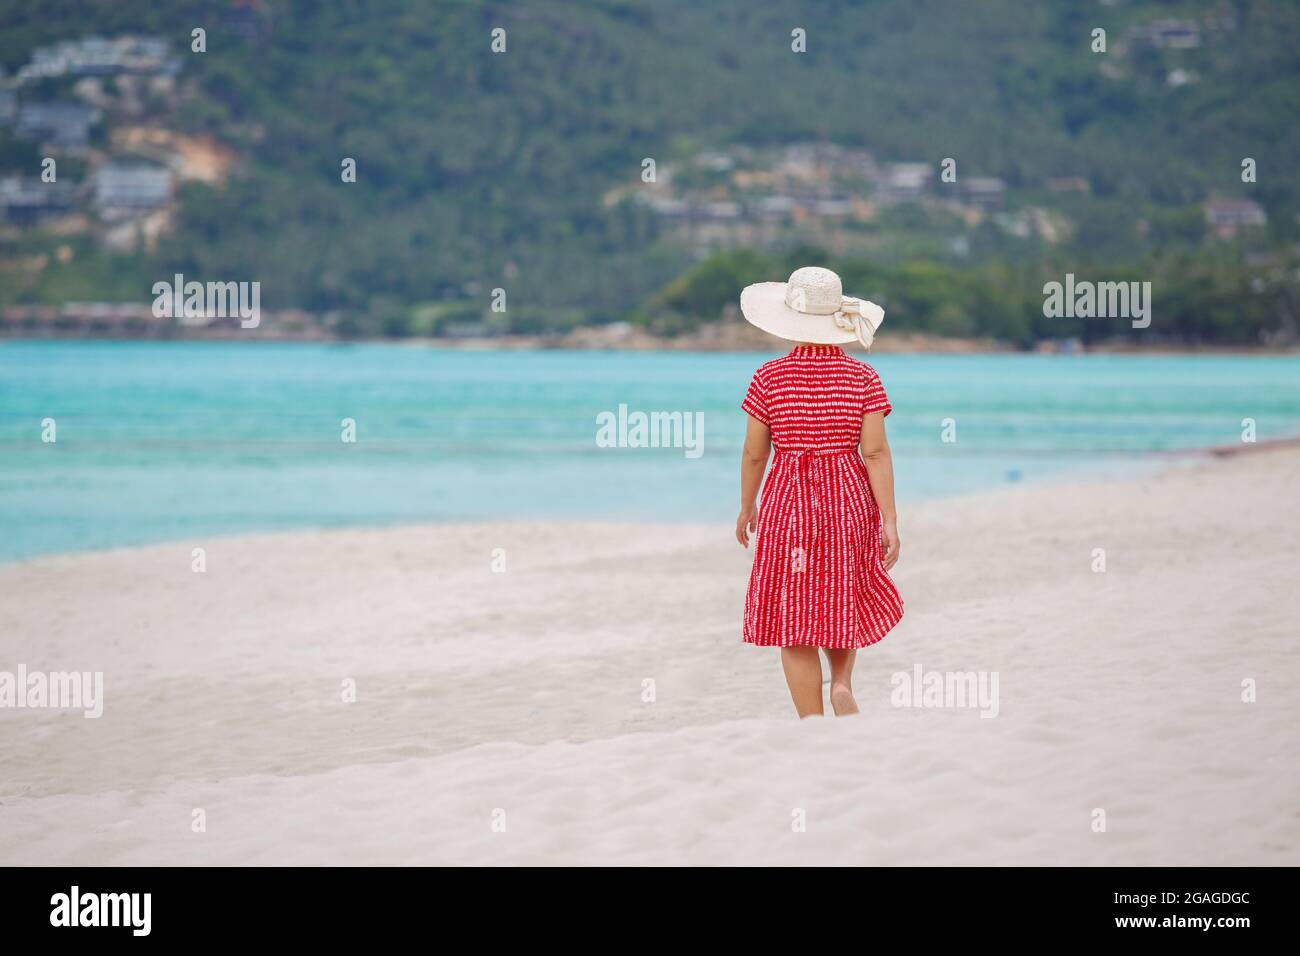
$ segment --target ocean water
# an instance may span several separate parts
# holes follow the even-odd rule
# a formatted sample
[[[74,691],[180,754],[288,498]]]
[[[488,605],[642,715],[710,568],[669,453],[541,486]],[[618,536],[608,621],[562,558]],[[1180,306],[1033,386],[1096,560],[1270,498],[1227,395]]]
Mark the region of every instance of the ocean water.
[[[745,424],[738,404],[756,366],[777,354],[732,354],[470,351],[399,345],[0,341],[0,559],[173,540],[197,543],[211,535],[262,530],[524,517],[664,521],[734,520],[738,502],[738,458]],[[1058,476],[1148,466],[1160,452],[1240,442],[1243,418],[1255,419],[1260,439],[1300,433],[1300,356],[1182,356],[883,355],[873,359],[896,410],[886,421],[895,457],[900,502]],[[597,416],[628,411],[703,413],[701,455],[684,448],[600,447]],[[355,421],[355,442],[342,441],[344,419]],[[943,442],[944,419],[954,421],[956,442]],[[42,441],[46,419],[53,419],[56,441]]]

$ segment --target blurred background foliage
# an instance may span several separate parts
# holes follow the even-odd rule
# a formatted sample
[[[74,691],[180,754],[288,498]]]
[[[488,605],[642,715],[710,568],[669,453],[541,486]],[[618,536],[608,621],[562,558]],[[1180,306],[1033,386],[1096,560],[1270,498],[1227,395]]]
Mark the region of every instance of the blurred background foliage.
[[[3,273],[0,303],[138,298],[158,274],[261,278],[264,306],[339,312],[342,334],[427,335],[464,322],[497,322],[496,331],[540,331],[623,319],[671,333],[717,319],[741,287],[816,260],[842,272],[847,288],[885,299],[893,329],[997,337],[1026,344],[1042,336],[1098,336],[1103,329],[1042,317],[1042,283],[1068,272],[1099,279],[1152,280],[1166,333],[1185,341],[1252,342],[1294,318],[1300,131],[1300,6],[1289,0],[1088,3],[1009,0],[811,0],[797,5],[683,0],[530,0],[516,3],[373,0],[136,3],[0,1],[0,64],[12,75],[38,45],[91,34],[143,33],[170,38],[182,57],[187,94],[167,122],[234,146],[242,160],[224,185],[185,185],[172,234],[150,253],[120,254],[78,242],[77,255],[31,276]],[[892,208],[873,222],[868,256],[811,248],[722,249],[702,259],[642,203],[605,201],[610,190],[639,188],[642,159],[679,162],[703,150],[822,141],[868,150],[882,160],[957,158],[967,174],[1002,177],[1011,202],[1051,202],[1074,226],[1056,246],[1013,239],[987,225],[973,232],[964,255],[954,256],[914,210]],[[1232,27],[1209,32],[1197,50],[1156,50],[1125,58],[1123,76],[1106,77],[1089,47],[1090,30],[1105,25],[1112,45],[1131,24],[1181,16]],[[1200,206],[1210,196],[1248,196],[1268,209],[1269,227],[1250,242],[1213,242]],[[39,160],[31,144],[0,133],[0,170],[27,169]],[[6,257],[38,253],[56,241],[35,231],[3,241]],[[1047,195],[1046,183],[1066,176],[1087,179],[1090,195]],[[491,288],[510,289],[509,319],[486,312]],[[1199,81],[1173,88],[1166,76],[1192,63]],[[1258,161],[1259,183],[1240,183],[1242,156]],[[341,158],[357,158],[358,183],[340,182]],[[207,28],[207,53],[189,52],[190,30]],[[789,52],[793,27],[807,30],[808,53]],[[489,52],[490,33],[508,29],[508,53]]]

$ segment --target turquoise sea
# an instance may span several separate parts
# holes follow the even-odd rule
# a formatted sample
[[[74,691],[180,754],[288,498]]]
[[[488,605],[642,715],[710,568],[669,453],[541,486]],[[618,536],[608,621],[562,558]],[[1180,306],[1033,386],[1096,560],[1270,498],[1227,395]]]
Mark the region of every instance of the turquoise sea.
[[[738,404],[756,365],[776,355],[457,350],[384,344],[0,341],[0,559],[259,530],[523,517],[661,521],[734,520],[737,503],[737,464],[745,420]],[[1065,474],[1140,467],[1157,459],[1150,453],[1240,442],[1243,418],[1255,418],[1260,439],[1300,433],[1300,356],[1188,356],[882,355],[873,359],[896,410],[888,419],[901,502]],[[682,448],[599,447],[596,417],[622,405],[632,411],[703,412],[703,455],[690,458]],[[356,442],[341,441],[343,419],[355,420]],[[943,442],[943,420],[955,421],[956,442]],[[51,418],[56,441],[41,440]]]

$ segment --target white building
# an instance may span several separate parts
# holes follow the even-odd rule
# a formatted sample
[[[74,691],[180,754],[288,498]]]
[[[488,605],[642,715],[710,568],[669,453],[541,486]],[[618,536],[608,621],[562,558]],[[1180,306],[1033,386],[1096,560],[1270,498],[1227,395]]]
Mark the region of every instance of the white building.
[[[893,163],[886,170],[877,188],[877,196],[881,202],[917,202],[922,198],[933,173],[933,169],[930,164],[913,162]]]
[[[165,206],[171,201],[173,189],[173,176],[169,169],[152,165],[112,161],[101,166],[94,172],[94,187],[95,201],[102,214],[111,217],[145,212]]]

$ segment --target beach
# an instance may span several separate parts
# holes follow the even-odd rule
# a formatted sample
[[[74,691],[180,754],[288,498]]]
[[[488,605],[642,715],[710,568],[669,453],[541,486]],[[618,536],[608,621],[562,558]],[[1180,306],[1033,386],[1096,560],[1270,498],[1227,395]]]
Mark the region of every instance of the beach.
[[[1300,545],[1294,483],[1300,450],[1283,448],[1201,462],[1126,481],[1020,486],[916,505],[902,512],[903,559],[893,574],[907,602],[904,622],[882,642],[859,653],[856,681],[860,717],[795,720],[774,651],[742,645],[738,632],[749,556],[722,525],[492,523],[238,536],[29,560],[0,566],[0,670],[103,672],[102,714],[0,707],[0,862],[8,864],[957,864],[1299,864],[1300,711],[1295,574]],[[997,706],[930,706],[900,686],[927,673],[996,675]]]

